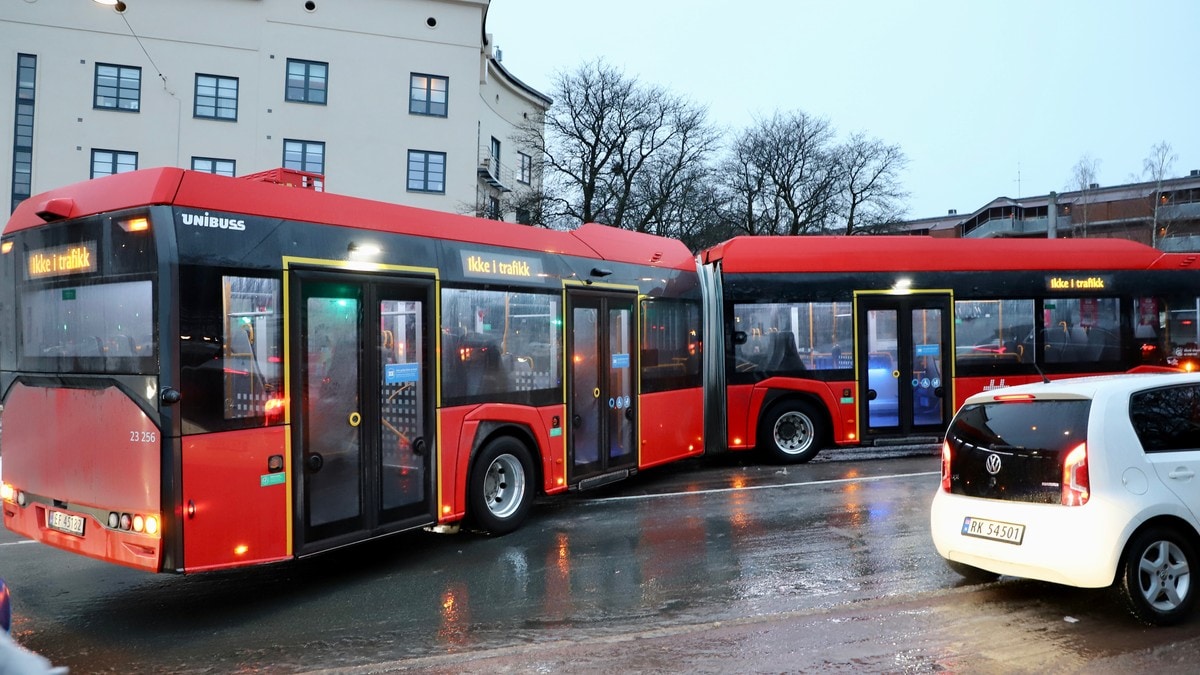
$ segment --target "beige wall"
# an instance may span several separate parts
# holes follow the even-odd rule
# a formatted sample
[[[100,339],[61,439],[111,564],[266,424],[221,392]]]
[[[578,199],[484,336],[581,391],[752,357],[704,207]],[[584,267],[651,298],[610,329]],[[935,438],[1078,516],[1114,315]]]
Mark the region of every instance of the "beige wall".
[[[127,0],[124,14],[87,0],[5,0],[0,6],[0,101],[0,128],[7,137],[0,145],[0,175],[11,175],[16,61],[19,52],[37,56],[33,193],[88,178],[92,148],[137,152],[139,168],[167,165],[190,167],[193,155],[235,160],[238,175],[282,166],[284,138],[325,142],[326,190],[454,212],[469,211],[490,188],[480,182],[477,169],[491,135],[504,139],[502,163],[515,168],[518,148],[507,125],[546,106],[545,97],[489,76],[484,21],[489,0],[315,0],[316,11],[306,11],[303,0]],[[92,109],[96,62],[141,67],[140,113]],[[237,122],[193,118],[196,73],[239,78]],[[284,101],[287,58],[328,62],[328,104],[316,105]],[[433,195],[406,191],[406,158],[409,149],[447,153],[446,194]],[[409,74],[415,72],[449,77],[449,113],[446,119],[408,114]],[[4,205],[11,198],[11,179],[0,184]]]

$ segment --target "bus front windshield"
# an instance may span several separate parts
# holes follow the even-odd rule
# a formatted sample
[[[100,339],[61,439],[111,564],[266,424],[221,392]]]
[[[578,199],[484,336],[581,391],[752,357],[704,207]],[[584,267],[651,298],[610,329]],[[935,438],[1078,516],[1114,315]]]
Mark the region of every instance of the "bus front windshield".
[[[89,282],[77,285],[26,288],[21,295],[21,337],[19,354],[23,362],[33,371],[67,373],[152,374],[155,364],[152,280],[144,279],[102,283]]]

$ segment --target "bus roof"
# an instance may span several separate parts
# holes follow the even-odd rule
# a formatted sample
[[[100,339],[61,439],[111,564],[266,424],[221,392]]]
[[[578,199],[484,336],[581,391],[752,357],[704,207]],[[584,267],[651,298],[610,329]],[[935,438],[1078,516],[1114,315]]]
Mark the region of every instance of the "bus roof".
[[[77,183],[35,195],[19,204],[5,227],[5,234],[44,224],[48,220],[81,217],[140,206],[167,205],[334,225],[543,252],[678,269],[695,269],[695,258],[681,241],[599,225],[588,223],[573,231],[565,232],[412,207],[264,182],[227,177],[169,167],[163,167],[124,173]]]
[[[724,273],[771,272],[834,272],[939,270],[944,271],[1030,270],[1076,270],[1174,268],[1183,264],[1181,254],[1167,254],[1137,242],[1119,239],[952,239],[914,236],[862,236],[736,237],[704,251],[701,259],[706,263],[721,262]]]

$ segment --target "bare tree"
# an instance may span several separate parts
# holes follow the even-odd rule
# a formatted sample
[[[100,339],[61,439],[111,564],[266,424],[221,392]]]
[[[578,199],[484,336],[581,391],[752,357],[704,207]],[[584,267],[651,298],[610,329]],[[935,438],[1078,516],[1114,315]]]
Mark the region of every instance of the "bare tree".
[[[1090,193],[1096,185],[1099,160],[1095,159],[1089,154],[1085,154],[1073,167],[1070,182],[1068,189],[1080,192],[1080,199],[1078,204],[1081,208],[1081,217],[1076,226],[1082,230],[1082,236],[1087,238],[1089,221],[1088,207],[1091,197]]]
[[[877,234],[895,230],[906,213],[902,201],[909,195],[900,187],[899,174],[907,165],[907,159],[899,146],[886,144],[877,138],[870,138],[861,132],[853,134],[839,150],[842,207],[845,220],[844,235]]]
[[[689,168],[706,164],[717,140],[708,123],[706,111],[661,88],[642,85],[600,60],[557,75],[553,94],[556,102],[543,119],[531,120],[524,131],[525,145],[540,148],[543,162],[544,212],[548,222],[603,222],[618,227],[646,232],[663,227],[670,204],[690,180]],[[544,137],[537,127],[544,125]]]
[[[1164,204],[1162,193],[1162,182],[1168,178],[1178,155],[1174,153],[1171,145],[1164,140],[1152,147],[1150,154],[1143,162],[1143,174],[1156,185],[1151,196],[1151,227],[1150,238],[1151,246],[1157,247],[1161,236],[1165,238],[1170,227],[1170,219],[1161,217]]]
[[[769,234],[790,235],[815,234],[826,231],[834,211],[839,172],[836,151],[832,145],[833,131],[828,121],[797,111],[789,114],[777,114],[745,131],[735,143],[731,157],[727,160],[726,187],[731,196],[730,207],[740,230],[748,234]]]

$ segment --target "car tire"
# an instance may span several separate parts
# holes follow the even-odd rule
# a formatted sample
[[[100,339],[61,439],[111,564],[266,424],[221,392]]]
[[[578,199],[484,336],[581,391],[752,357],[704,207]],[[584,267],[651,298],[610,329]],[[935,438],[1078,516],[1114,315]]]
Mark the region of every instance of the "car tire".
[[[986,583],[994,581],[998,579],[1000,575],[996,573],[956,561],[946,559],[945,561],[949,568],[961,576],[965,580],[971,583]]]
[[[504,436],[493,440],[483,447],[473,462],[468,489],[468,519],[475,528],[492,535],[503,535],[518,529],[527,517],[531,508],[535,489],[533,482],[533,465],[530,453],[525,444],[510,436]]]
[[[1196,589],[1190,572],[1199,563],[1192,542],[1171,528],[1153,527],[1136,535],[1127,546],[1121,562],[1120,573],[1116,586],[1121,599],[1134,616],[1148,625],[1163,626],[1176,624],[1188,617],[1195,603]]]
[[[785,401],[772,406],[761,418],[758,432],[757,445],[768,458],[776,463],[791,464],[808,462],[819,453],[827,435],[826,425],[822,417],[810,404],[799,401]]]

